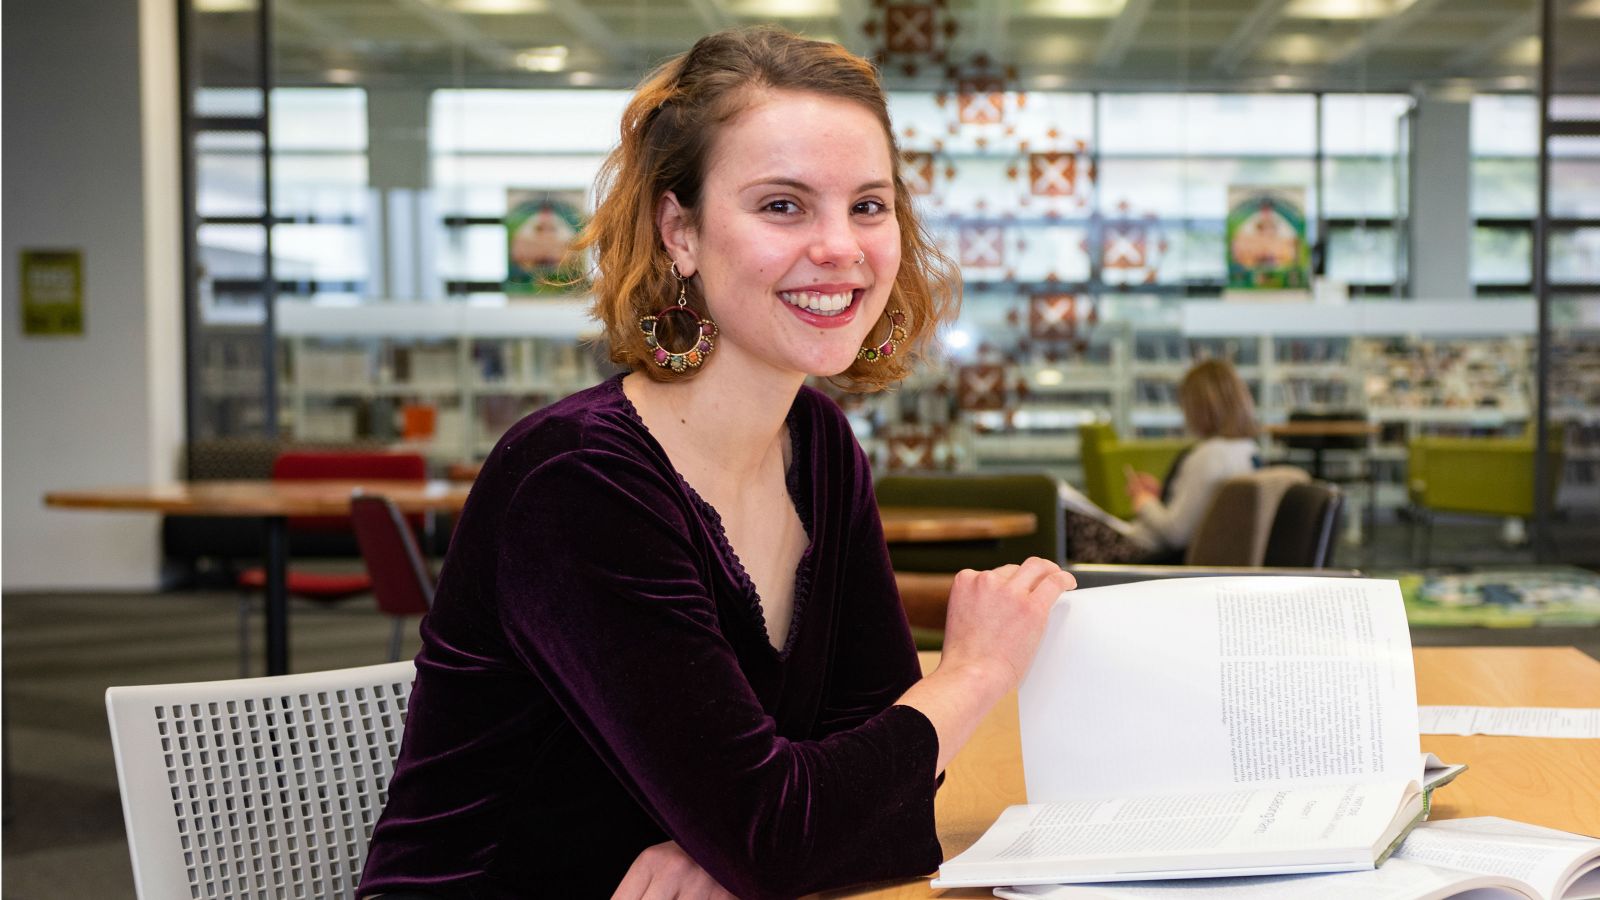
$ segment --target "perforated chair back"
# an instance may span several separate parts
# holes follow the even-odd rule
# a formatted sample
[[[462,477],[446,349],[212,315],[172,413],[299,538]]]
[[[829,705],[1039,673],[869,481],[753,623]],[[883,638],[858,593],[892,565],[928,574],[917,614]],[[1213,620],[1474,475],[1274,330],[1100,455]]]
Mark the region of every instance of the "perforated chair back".
[[[106,699],[136,890],[141,900],[180,898],[239,898],[243,900],[354,898],[372,830],[386,800],[415,673],[410,661],[351,669],[229,681],[109,688]]]
[[[1343,503],[1343,495],[1337,486],[1322,482],[1313,482],[1292,485],[1280,500],[1267,541],[1263,566],[1323,568],[1327,565],[1331,554],[1339,516]]]

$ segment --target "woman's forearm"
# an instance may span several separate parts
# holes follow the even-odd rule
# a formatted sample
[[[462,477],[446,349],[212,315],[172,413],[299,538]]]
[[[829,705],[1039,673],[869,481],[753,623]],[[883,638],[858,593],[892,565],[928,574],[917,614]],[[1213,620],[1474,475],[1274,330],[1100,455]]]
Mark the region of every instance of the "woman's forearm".
[[[987,667],[973,664],[952,666],[942,665],[909,689],[898,699],[898,704],[912,707],[923,713],[933,725],[938,737],[938,751],[935,776],[945,771],[951,759],[970,739],[985,716],[1015,685],[1015,676],[1000,670],[999,666]]]

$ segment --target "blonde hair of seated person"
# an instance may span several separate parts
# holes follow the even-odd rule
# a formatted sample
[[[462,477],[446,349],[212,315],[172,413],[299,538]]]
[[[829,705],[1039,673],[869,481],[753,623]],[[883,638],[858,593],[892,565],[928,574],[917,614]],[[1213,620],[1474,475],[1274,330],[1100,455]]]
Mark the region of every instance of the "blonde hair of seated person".
[[[1222,359],[1208,359],[1195,364],[1186,374],[1179,387],[1178,398],[1187,428],[1199,437],[1252,438],[1258,433],[1254,402],[1249,389],[1232,364]]]

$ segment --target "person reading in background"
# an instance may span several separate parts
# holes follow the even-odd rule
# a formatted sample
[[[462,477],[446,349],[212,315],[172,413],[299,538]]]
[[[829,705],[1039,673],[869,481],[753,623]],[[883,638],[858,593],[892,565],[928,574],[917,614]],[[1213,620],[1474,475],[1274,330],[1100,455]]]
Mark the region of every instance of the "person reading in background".
[[[1186,432],[1199,438],[1175,459],[1165,480],[1126,467],[1125,481],[1135,514],[1133,522],[1123,522],[1097,508],[1079,492],[1064,487],[1066,548],[1068,560],[1085,563],[1178,562],[1223,482],[1258,467],[1257,426],[1251,393],[1232,365],[1223,359],[1208,359],[1192,366],[1180,384],[1178,397]]]
[[[647,77],[624,114],[619,145],[603,167],[596,213],[577,245],[595,251],[594,300],[613,358],[632,370],[530,415],[507,432],[485,462],[455,531],[423,638],[401,751],[358,892],[363,897],[781,898],[872,880],[928,874],[942,861],[932,814],[937,779],[989,709],[1016,685],[1033,657],[1051,605],[1073,578],[1042,558],[955,577],[941,664],[923,678],[894,585],[866,459],[838,406],[803,380],[826,376],[847,389],[873,391],[898,381],[955,305],[956,278],[919,224],[903,181],[884,95],[871,64],[836,46],[761,27],[712,34]]]

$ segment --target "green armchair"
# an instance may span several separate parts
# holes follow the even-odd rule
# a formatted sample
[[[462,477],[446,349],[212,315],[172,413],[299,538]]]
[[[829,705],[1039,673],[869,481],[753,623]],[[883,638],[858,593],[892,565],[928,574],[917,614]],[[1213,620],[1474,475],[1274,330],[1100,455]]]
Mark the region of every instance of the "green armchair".
[[[1413,517],[1425,525],[1421,549],[1421,563],[1427,564],[1433,515],[1440,512],[1528,518],[1534,514],[1535,447],[1532,434],[1515,437],[1413,437],[1408,443],[1407,489]],[[1560,439],[1554,440],[1547,451],[1552,474],[1550,496],[1553,502],[1564,457]]]
[[[1126,491],[1124,465],[1164,478],[1179,453],[1192,442],[1186,438],[1120,440],[1109,423],[1097,422],[1080,425],[1080,460],[1084,475],[1084,493],[1101,508],[1123,519],[1130,519],[1134,513]]]

